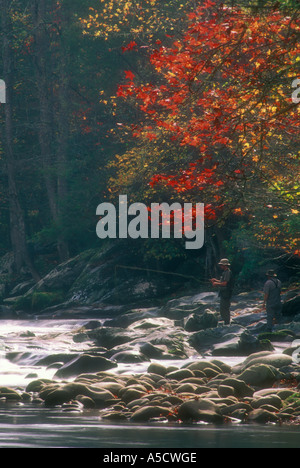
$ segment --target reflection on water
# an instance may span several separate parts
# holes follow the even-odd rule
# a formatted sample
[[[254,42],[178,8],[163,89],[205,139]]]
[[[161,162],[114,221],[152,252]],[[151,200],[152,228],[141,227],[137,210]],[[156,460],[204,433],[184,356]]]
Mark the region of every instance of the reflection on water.
[[[209,425],[195,425],[191,426],[177,425],[127,425],[105,424],[100,421],[96,411],[87,411],[82,414],[67,414],[56,408],[49,409],[36,407],[29,405],[5,405],[0,408],[0,448],[125,448],[174,448],[178,449],[217,448],[300,448],[300,427],[258,426],[226,426],[216,427]]]

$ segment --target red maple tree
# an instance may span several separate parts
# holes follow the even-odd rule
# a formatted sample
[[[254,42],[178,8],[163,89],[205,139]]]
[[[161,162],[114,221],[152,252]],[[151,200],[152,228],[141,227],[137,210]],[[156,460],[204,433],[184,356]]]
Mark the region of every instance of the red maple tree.
[[[254,180],[268,186],[283,175],[289,166],[288,153],[299,144],[299,105],[291,101],[291,84],[299,72],[299,34],[300,30],[299,13],[294,12],[292,16],[286,16],[280,11],[269,11],[263,14],[256,14],[240,7],[230,7],[207,0],[189,15],[189,25],[186,32],[170,46],[165,46],[158,41],[159,48],[151,52],[150,61],[156,73],[155,83],[139,83],[133,73],[126,72],[127,82],[119,87],[118,96],[135,101],[143,115],[139,126],[134,125],[134,136],[146,135],[151,140],[159,140],[161,135],[167,135],[178,147],[193,148],[194,159],[188,166],[177,168],[177,172],[170,174],[155,174],[149,184],[163,183],[172,187],[179,193],[210,194],[209,215],[213,217],[231,201],[231,212],[242,213],[247,185]]]

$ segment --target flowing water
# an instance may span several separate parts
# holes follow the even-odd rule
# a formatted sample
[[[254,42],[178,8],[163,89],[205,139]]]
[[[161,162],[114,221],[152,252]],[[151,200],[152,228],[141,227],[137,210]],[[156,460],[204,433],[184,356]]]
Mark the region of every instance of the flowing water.
[[[132,424],[108,424],[101,421],[96,410],[85,410],[81,413],[67,412],[60,408],[48,408],[30,403],[5,403],[0,401],[0,448],[112,448],[191,448],[296,448],[300,447],[300,427],[293,427],[238,425],[233,424],[219,427],[200,424],[189,426],[177,424],[148,424],[143,426]],[[0,385],[24,389],[29,382],[39,377],[52,378],[56,370],[37,365],[40,359],[51,354],[68,353],[76,353],[90,349],[91,343],[74,343],[73,334],[81,328],[88,320],[7,320],[0,321]],[[140,373],[145,371],[150,363],[119,366],[114,372]],[[226,359],[227,363],[234,364],[242,359]],[[179,365],[184,364],[180,360]]]

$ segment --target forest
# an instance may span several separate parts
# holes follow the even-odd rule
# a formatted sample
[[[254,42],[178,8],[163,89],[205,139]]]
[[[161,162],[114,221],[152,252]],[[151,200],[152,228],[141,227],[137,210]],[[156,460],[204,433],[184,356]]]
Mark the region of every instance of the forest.
[[[57,265],[89,249],[101,249],[113,240],[101,240],[96,236],[97,206],[104,202],[117,204],[120,195],[126,195],[129,203],[194,203],[203,203],[205,207],[205,245],[197,251],[186,251],[183,239],[129,239],[121,245],[132,252],[132,266],[208,278],[221,257],[230,258],[241,285],[249,284],[257,275],[257,268],[276,263],[284,278],[299,281],[300,249],[299,111],[300,95],[300,9],[298,0],[263,1],[157,0],[1,0],[1,31],[0,78],[5,82],[5,103],[0,103],[0,257],[13,253],[13,278],[28,277],[37,281]]]

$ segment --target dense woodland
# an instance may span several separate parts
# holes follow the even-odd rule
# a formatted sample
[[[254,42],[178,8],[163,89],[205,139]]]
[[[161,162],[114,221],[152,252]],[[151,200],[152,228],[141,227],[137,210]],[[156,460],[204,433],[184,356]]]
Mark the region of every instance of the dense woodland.
[[[300,239],[299,112],[300,90],[291,86],[300,75],[300,10],[298,1],[250,1],[224,2],[205,0],[83,0],[1,0],[1,78],[6,82],[6,104],[0,106],[1,137],[0,144],[0,257],[11,251],[15,254],[15,275],[26,272],[36,280],[56,265],[87,249],[100,248],[106,243],[96,237],[96,207],[105,200],[117,203],[119,194],[127,194],[130,202],[205,202],[206,224],[205,247],[197,252],[187,252],[181,240],[145,240],[128,241],[128,249],[133,249],[139,260],[138,266],[184,272],[182,265],[187,261],[189,274],[196,273],[202,267],[209,272],[220,256],[230,257],[241,278],[247,281],[260,261],[278,260],[291,268],[291,276],[299,274]]]

